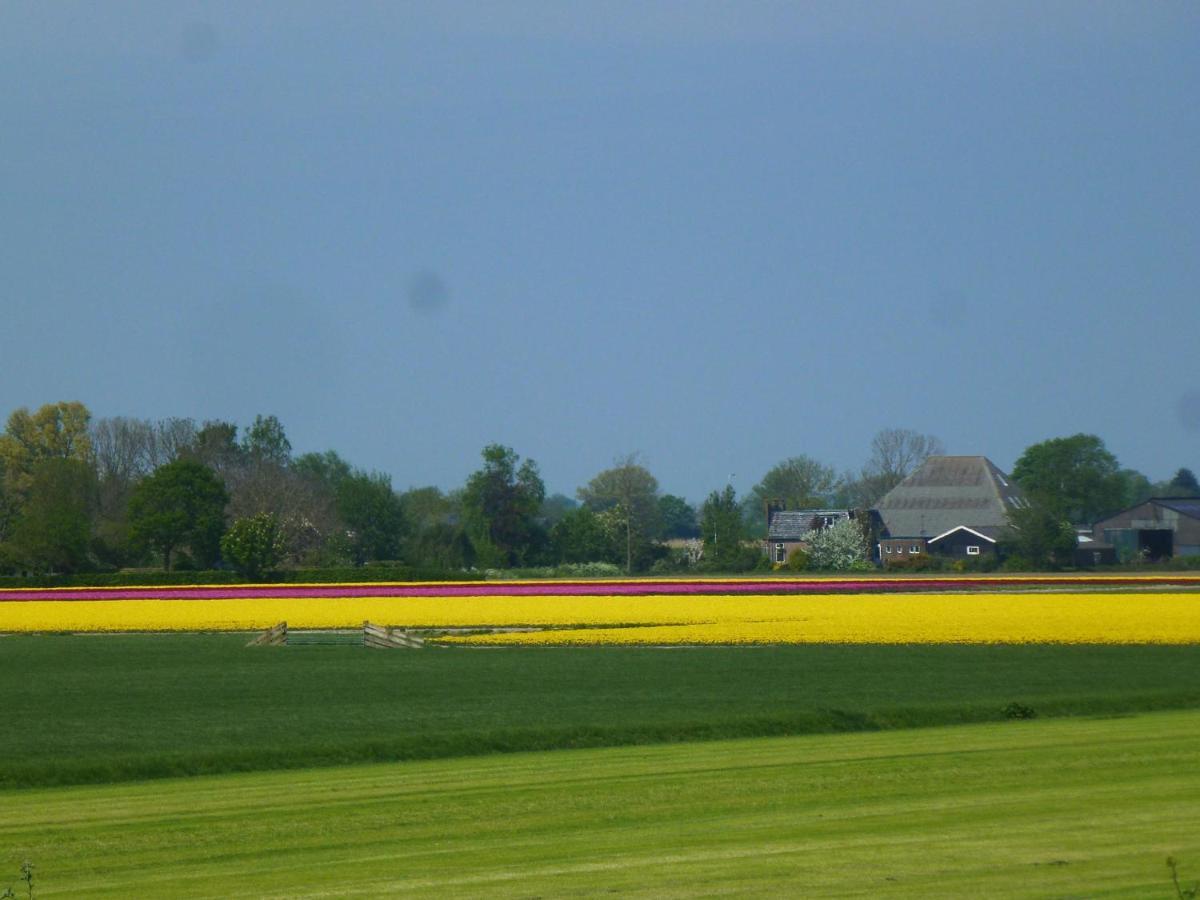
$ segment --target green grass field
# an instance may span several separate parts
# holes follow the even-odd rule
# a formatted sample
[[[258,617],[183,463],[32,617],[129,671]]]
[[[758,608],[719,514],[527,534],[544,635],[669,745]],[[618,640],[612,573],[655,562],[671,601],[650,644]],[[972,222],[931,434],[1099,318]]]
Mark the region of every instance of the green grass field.
[[[1185,711],[1116,718],[1022,721],[944,728],[539,753],[165,780],[152,783],[21,790],[0,793],[0,887],[27,856],[36,863],[38,896],[181,897],[589,896],[614,892],[649,897],[712,895],[975,897],[1173,897],[1165,857],[1175,855],[1184,877],[1200,877],[1200,842],[1196,798],[1200,793],[1200,711]]]
[[[805,646],[661,649],[608,647],[569,648],[437,649],[380,652],[348,647],[245,648],[245,635],[164,635],[160,636],[37,636],[0,638],[0,703],[6,727],[0,746],[0,787],[120,781],[150,777],[454,756],[495,752],[877,729],[1000,720],[1002,707],[1013,701],[1033,707],[1040,716],[1105,714],[1200,706],[1200,646]]]

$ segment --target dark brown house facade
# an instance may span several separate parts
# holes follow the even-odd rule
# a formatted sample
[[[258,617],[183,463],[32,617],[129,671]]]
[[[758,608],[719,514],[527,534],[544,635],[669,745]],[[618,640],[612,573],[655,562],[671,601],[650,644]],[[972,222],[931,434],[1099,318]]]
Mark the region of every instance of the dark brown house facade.
[[[1150,560],[1187,556],[1200,556],[1200,498],[1153,498],[1096,523],[1092,530],[1093,540],[1115,546],[1118,558],[1124,561],[1139,558]]]

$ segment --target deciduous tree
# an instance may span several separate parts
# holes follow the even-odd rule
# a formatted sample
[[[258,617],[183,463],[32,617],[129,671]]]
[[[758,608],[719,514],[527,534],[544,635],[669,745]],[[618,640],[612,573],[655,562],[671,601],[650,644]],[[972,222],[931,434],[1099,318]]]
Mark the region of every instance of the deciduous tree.
[[[137,485],[130,500],[129,517],[133,537],[161,554],[164,569],[171,571],[173,553],[182,546],[188,546],[199,564],[207,567],[215,563],[219,554],[219,542],[225,528],[224,511],[229,498],[224,486],[212,470],[194,460],[182,459],[161,467]]]
[[[602,471],[577,492],[579,499],[591,510],[598,513],[610,510],[621,523],[624,534],[626,572],[632,572],[636,551],[655,536],[659,527],[658,484],[654,476],[643,466],[638,463],[636,454],[631,454],[617,460],[612,468]]]
[[[1051,439],[1032,445],[1026,449],[1013,467],[1012,476],[1028,496],[1042,507],[1075,524],[1089,524],[1123,507],[1126,484],[1115,456],[1109,452],[1100,438],[1089,434],[1077,434],[1069,437]]]
[[[96,481],[91,467],[78,459],[51,458],[42,460],[34,466],[25,504],[13,530],[12,553],[27,569],[38,572],[72,573],[90,568],[89,549],[96,503]]]
[[[512,448],[493,443],[482,450],[483,467],[470,475],[463,493],[463,509],[467,530],[481,564],[496,566],[518,566],[530,560],[544,542],[545,534],[537,520],[545,494],[545,488],[536,463],[528,458],[522,462]]]
[[[285,550],[284,538],[278,519],[272,513],[261,513],[254,516],[240,518],[234,521],[222,538],[220,544],[223,558],[232,565],[241,576],[251,580],[256,580],[279,564]]]

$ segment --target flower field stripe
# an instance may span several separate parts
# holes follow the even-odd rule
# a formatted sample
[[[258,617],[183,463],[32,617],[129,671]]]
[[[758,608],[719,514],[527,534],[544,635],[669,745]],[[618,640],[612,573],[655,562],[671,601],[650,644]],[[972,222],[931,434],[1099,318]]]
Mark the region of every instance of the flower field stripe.
[[[499,634],[443,639],[449,643],[507,644],[880,643],[1200,643],[1200,592],[1152,593],[1028,593],[965,592],[929,594],[717,595],[495,595],[468,597],[267,597],[228,599],[33,600],[0,604],[0,632],[259,631],[284,620],[297,629],[356,629],[366,620],[386,625],[420,629],[534,627],[546,630],[525,634]]]
[[[1142,576],[961,576],[921,578],[835,577],[744,579],[652,579],[553,581],[320,584],[270,585],[226,585],[0,589],[0,603],[26,601],[87,601],[92,600],[187,599],[198,600],[288,598],[546,596],[652,596],[739,595],[932,591],[937,590],[985,590],[992,588],[1057,587],[1200,587],[1199,575],[1155,574]]]

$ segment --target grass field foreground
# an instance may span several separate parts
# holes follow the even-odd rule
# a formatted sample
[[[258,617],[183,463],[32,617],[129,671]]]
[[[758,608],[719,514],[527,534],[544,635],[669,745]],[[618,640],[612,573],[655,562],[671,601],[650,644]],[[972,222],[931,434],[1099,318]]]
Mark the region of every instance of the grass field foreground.
[[[535,754],[165,781],[152,784],[43,789],[0,794],[0,874],[26,857],[36,861],[40,896],[130,897],[535,896],[616,892],[648,897],[735,893],[806,896],[891,896],[1173,897],[1164,859],[1175,855],[1185,877],[1200,873],[1194,799],[1200,792],[1200,712],[1190,711],[1111,719],[1020,722],[955,728]]]
[[[6,675],[0,682],[0,703],[11,725],[0,745],[0,788],[518,751],[841,731],[864,731],[1002,719],[1009,703],[1028,705],[1042,717],[1121,713],[1200,706],[1200,647],[1148,645],[811,645],[658,649],[638,647],[453,648],[374,652],[360,647],[245,647],[245,635],[33,636],[0,637]]]

